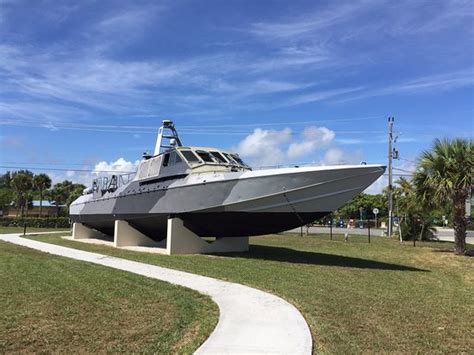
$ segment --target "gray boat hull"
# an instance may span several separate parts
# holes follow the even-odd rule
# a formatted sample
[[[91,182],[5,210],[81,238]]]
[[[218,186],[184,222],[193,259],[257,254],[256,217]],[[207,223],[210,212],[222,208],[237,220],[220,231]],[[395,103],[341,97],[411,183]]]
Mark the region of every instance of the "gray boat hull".
[[[324,216],[347,202],[374,182],[386,170],[382,165],[361,166],[295,168],[233,173],[209,173],[196,175],[169,181],[134,181],[112,193],[108,193],[100,198],[95,198],[91,195],[83,196],[71,204],[70,213],[72,221],[82,223],[108,234],[113,234],[114,220],[126,220],[134,227],[155,240],[163,239],[166,235],[167,219],[171,216],[179,216],[187,227],[200,236],[225,237],[237,237],[276,233],[304,225]]]

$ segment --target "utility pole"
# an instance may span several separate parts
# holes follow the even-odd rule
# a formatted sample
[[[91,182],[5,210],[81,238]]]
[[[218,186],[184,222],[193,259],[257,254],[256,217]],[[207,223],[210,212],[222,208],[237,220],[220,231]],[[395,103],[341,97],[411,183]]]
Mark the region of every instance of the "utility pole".
[[[394,117],[388,117],[389,142],[388,143],[388,233],[388,237],[392,237],[393,209],[393,181],[392,170],[393,150],[392,146],[393,142],[393,127]]]

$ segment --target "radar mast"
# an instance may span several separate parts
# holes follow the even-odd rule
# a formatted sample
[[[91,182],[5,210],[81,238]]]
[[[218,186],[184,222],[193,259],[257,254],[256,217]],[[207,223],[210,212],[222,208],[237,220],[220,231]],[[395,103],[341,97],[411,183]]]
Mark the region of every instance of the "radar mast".
[[[163,120],[162,125],[159,129],[156,143],[154,153],[155,156],[160,154],[169,149],[177,146],[181,148],[182,144],[177,132],[174,126],[173,121],[169,120]],[[167,144],[162,141],[167,139]]]

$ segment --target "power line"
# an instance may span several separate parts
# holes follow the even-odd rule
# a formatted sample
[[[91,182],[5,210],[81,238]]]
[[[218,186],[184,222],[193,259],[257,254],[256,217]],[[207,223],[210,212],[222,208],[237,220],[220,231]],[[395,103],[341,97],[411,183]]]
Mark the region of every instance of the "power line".
[[[44,167],[24,166],[0,165],[0,169],[13,169],[28,170],[51,171],[66,171],[64,172],[71,171],[76,172],[99,173],[113,173],[128,174],[135,173],[135,171],[128,171],[106,170],[85,169],[69,168],[56,168]],[[293,166],[310,165],[319,166],[314,163],[299,163],[297,164],[285,164],[284,166]],[[255,169],[268,168],[283,167],[283,164],[276,166],[270,166],[254,167]],[[411,173],[404,174],[400,173],[394,173],[393,176],[410,176],[413,174]],[[388,176],[388,172],[382,175],[384,176]]]
[[[407,169],[397,168],[395,167],[392,169],[396,170],[409,173],[412,174],[416,173],[414,172],[416,171],[405,170]]]
[[[412,160],[403,158],[398,158],[398,160],[407,161],[408,162],[417,163],[417,161],[416,160]]]
[[[54,131],[60,129],[89,131],[119,133],[131,133],[156,134],[157,126],[114,125],[85,124],[58,122],[60,123],[45,123],[34,120],[23,119],[22,121],[5,119],[0,121],[0,125],[6,125],[22,127],[28,127],[49,129]],[[248,134],[248,131],[234,130],[228,128],[245,128],[290,125],[307,124],[312,124],[328,122],[344,122],[379,119],[382,116],[374,116],[372,117],[336,119],[319,120],[301,121],[292,121],[267,123],[263,122],[249,124],[209,125],[185,126],[180,127],[180,131],[186,134],[196,133],[210,135],[231,135]],[[336,133],[352,134],[367,133],[381,133],[384,131],[336,131]]]
[[[126,174],[135,173],[135,171],[124,171],[106,170],[84,169],[74,169],[60,168],[38,167],[16,166],[8,166],[0,165],[0,168],[5,169],[13,169],[30,170],[51,171],[67,171],[81,172],[96,173],[117,173]]]
[[[88,163],[90,164],[84,163],[69,163],[49,162],[10,162],[6,161],[8,162],[0,162],[0,164],[10,164],[29,165],[44,165],[63,166],[88,166],[97,164],[99,162],[93,163]]]

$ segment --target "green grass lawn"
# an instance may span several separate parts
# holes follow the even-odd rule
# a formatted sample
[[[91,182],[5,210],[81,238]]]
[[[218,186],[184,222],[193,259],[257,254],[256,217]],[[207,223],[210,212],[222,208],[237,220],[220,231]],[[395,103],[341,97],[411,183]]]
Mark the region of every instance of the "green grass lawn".
[[[215,327],[218,317],[218,307],[207,297],[187,289],[122,271],[51,255],[0,241],[0,353],[93,353],[97,352],[192,353],[209,335]]]
[[[331,242],[328,236],[301,237],[294,235],[275,235],[251,238],[250,252],[213,256],[200,255],[184,256],[169,256],[116,249],[106,246],[88,244],[61,239],[58,235],[31,237],[48,242],[187,271],[244,284],[274,293],[294,304],[302,313],[310,325],[316,353],[401,352],[405,353],[430,352],[470,352],[474,348],[473,305],[474,283],[474,258],[453,256],[451,243],[419,243],[415,248],[409,243],[401,245],[395,240],[374,236],[370,245],[365,237],[351,237],[349,243],[344,243],[340,234]]]
[[[0,226],[0,234],[17,233],[23,233],[25,228],[21,227],[10,227]],[[69,229],[61,228],[58,229],[54,228],[39,228],[27,227],[26,231],[27,233],[38,232],[59,231],[66,231]]]

